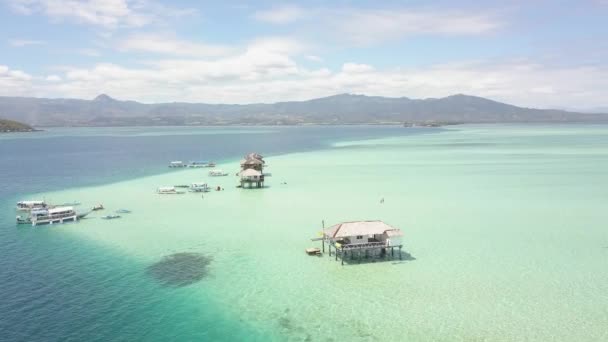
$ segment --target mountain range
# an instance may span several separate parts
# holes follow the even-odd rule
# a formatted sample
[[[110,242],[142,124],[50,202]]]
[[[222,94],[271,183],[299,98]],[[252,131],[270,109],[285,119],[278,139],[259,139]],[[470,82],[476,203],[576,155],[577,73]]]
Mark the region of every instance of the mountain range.
[[[16,120],[39,127],[52,126],[122,126],[145,125],[275,125],[318,124],[390,124],[438,122],[445,123],[495,123],[518,122],[608,122],[608,114],[586,114],[561,110],[524,108],[479,97],[459,94],[440,98],[412,99],[405,97],[394,98],[348,94],[343,94],[303,101],[280,102],[269,104],[262,103],[241,105],[225,104],[183,103],[179,102],[152,104],[147,104],[134,101],[120,101],[103,94],[92,100],[70,99],[55,99],[24,97],[0,97],[0,118]]]

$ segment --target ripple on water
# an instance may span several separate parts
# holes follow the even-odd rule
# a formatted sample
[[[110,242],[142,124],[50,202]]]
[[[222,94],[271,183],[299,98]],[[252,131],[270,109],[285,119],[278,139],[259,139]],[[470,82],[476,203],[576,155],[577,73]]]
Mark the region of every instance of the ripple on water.
[[[209,274],[208,267],[212,260],[211,258],[200,253],[186,252],[181,252],[162,257],[159,261],[154,263],[147,267],[147,273],[159,283],[163,286],[170,287],[184,287],[199,282]]]

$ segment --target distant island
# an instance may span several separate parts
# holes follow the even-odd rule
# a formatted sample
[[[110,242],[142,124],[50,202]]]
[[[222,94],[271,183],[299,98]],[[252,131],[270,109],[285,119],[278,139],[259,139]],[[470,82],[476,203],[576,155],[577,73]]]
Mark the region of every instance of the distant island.
[[[21,132],[30,132],[37,131],[37,130],[30,126],[26,124],[19,122],[11,120],[0,119],[0,133]]]
[[[459,94],[441,98],[413,99],[405,97],[394,98],[348,94],[343,94],[303,101],[280,102],[268,104],[262,103],[241,105],[229,104],[181,103],[180,102],[149,104],[132,101],[117,100],[103,93],[92,100],[68,99],[54,99],[23,97],[0,97],[0,116],[39,127],[54,126],[175,126],[179,125],[200,126],[239,125],[332,125],[377,124],[422,126],[441,126],[457,123],[522,123],[579,122],[608,123],[608,114],[586,114],[554,109],[537,109],[520,107],[474,96]]]

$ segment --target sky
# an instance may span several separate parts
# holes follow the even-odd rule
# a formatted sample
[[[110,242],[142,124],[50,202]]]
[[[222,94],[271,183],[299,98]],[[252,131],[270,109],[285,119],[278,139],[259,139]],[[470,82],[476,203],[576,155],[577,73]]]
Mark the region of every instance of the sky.
[[[579,109],[608,108],[608,0],[552,1],[367,1],[247,2],[130,0],[0,0],[0,96],[23,96],[91,99],[102,92],[118,99],[155,103],[162,102],[250,103],[302,100],[345,93],[379,96],[419,98],[440,97],[461,93],[480,96],[525,107]]]

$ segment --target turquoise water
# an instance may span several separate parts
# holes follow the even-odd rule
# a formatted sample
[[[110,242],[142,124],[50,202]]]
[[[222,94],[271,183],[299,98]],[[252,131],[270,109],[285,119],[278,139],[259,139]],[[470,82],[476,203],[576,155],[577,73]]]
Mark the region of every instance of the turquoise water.
[[[99,214],[75,224],[40,229],[5,227],[16,233],[14,246],[1,245],[5,251],[18,254],[28,244],[17,273],[3,271],[13,288],[0,288],[1,293],[20,292],[19,284],[37,293],[19,300],[1,301],[3,312],[15,312],[17,317],[41,321],[34,329],[5,315],[0,322],[9,335],[45,339],[44,327],[54,327],[52,339],[118,339],[297,340],[521,341],[600,341],[608,339],[608,233],[604,206],[608,199],[608,126],[573,125],[533,126],[503,125],[473,125],[413,134],[411,129],[345,128],[319,133],[322,143],[311,145],[307,136],[290,146],[288,140],[297,131],[279,132],[266,128],[254,133],[262,138],[282,133],[288,147],[267,158],[270,185],[264,190],[236,190],[236,177],[208,178],[204,169],[159,173],[152,169],[120,179],[36,194],[56,203],[77,199],[87,206],[101,202],[110,210],[127,207],[134,212],[112,222],[99,219]],[[361,219],[380,219],[403,229],[406,257],[401,260],[344,265],[328,257],[308,257],[303,252],[320,228],[321,220],[331,223]],[[164,256],[179,252],[195,252],[212,258],[208,277],[188,287],[163,287],[144,270]],[[204,195],[159,196],[153,193],[158,186],[204,181],[226,189]],[[63,318],[78,324],[78,329],[65,328],[52,315],[63,303],[68,309]],[[238,168],[238,158],[228,152],[219,167],[233,174]],[[132,139],[160,139],[152,135]],[[48,268],[60,274],[57,280]],[[31,309],[37,317],[26,315]]]

